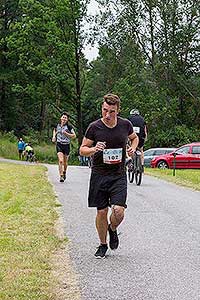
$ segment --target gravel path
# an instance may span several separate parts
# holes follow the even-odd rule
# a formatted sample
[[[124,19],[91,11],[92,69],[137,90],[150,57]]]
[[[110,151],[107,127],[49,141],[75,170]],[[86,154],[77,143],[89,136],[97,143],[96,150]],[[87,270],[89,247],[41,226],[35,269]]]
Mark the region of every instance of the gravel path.
[[[200,193],[168,183],[145,175],[142,185],[138,187],[133,184],[128,184],[128,206],[125,219],[119,229],[120,247],[115,251],[109,250],[107,258],[103,260],[94,259],[94,253],[98,244],[98,240],[95,228],[95,209],[87,209],[87,197],[88,183],[90,170],[86,167],[68,167],[67,181],[63,184],[58,182],[57,166],[49,165],[48,167],[50,180],[54,186],[59,200],[62,204],[62,212],[64,220],[64,230],[70,241],[69,252],[74,269],[78,276],[78,280],[81,293],[81,300],[95,300],[99,299],[120,300],[200,300],[200,256],[199,252],[200,246]]]

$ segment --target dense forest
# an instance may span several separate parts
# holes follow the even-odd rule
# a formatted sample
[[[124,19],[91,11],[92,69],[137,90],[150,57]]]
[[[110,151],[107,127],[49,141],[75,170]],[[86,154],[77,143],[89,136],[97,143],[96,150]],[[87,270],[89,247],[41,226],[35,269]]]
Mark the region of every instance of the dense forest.
[[[109,92],[117,93],[121,99],[121,117],[128,117],[131,108],[138,108],[148,124],[149,137],[146,146],[178,146],[188,142],[200,141],[200,0],[98,0],[99,8],[97,15],[93,17],[88,15],[87,10],[89,0],[2,0],[0,10],[0,132],[6,132],[13,131],[16,136],[27,135],[37,135],[42,141],[50,141],[52,128],[59,119],[60,112],[68,111],[70,115],[70,120],[75,128],[80,144],[84,131],[90,122],[100,116],[100,107],[102,96]],[[83,50],[86,43],[97,43],[99,47],[99,56],[91,62],[86,61]],[[85,23],[91,24],[90,28],[86,30]]]

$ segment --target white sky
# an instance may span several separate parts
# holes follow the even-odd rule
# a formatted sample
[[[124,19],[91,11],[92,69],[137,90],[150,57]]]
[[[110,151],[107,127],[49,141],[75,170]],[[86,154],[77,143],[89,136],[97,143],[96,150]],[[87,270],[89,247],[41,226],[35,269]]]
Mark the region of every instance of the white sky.
[[[86,57],[89,61],[91,61],[96,58],[98,54],[98,50],[97,46],[94,45],[93,48],[91,45],[87,45],[84,50],[84,53]],[[95,14],[98,8],[98,4],[95,0],[91,0],[89,5],[88,6],[88,14],[92,15],[96,15]],[[86,27],[87,29],[87,24]]]
[[[94,0],[90,0],[90,4],[88,6],[88,13],[91,14],[95,14],[96,10],[97,12],[98,7],[98,3]]]

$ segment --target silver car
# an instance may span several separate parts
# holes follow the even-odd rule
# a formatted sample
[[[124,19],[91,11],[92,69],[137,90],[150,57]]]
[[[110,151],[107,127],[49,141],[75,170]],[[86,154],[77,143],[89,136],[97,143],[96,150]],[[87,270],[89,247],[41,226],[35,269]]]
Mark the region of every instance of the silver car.
[[[144,151],[144,164],[146,167],[150,167],[151,166],[150,163],[152,159],[159,156],[160,155],[167,154],[172,152],[177,149],[175,148],[151,148],[149,149]]]

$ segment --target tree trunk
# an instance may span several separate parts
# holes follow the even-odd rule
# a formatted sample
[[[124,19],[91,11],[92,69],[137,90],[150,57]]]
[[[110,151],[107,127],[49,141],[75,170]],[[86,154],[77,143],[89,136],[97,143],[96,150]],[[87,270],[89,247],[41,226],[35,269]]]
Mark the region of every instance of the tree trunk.
[[[43,131],[45,127],[45,123],[46,107],[46,100],[44,99],[43,98],[41,102],[40,113],[39,124],[39,128],[40,136],[41,136]]]
[[[81,49],[79,44],[80,34],[80,25],[79,20],[74,19],[73,25],[74,35],[75,55],[75,84],[76,104],[77,121],[78,139],[78,145],[80,146],[82,141],[83,133],[82,118],[82,114],[81,95],[81,85],[80,66],[80,59]]]
[[[155,66],[155,49],[154,42],[155,44],[154,39],[154,26],[153,22],[154,24],[153,17],[153,8],[151,0],[148,5],[149,18],[150,24],[150,35],[151,51],[151,63],[152,69],[154,72]]]

